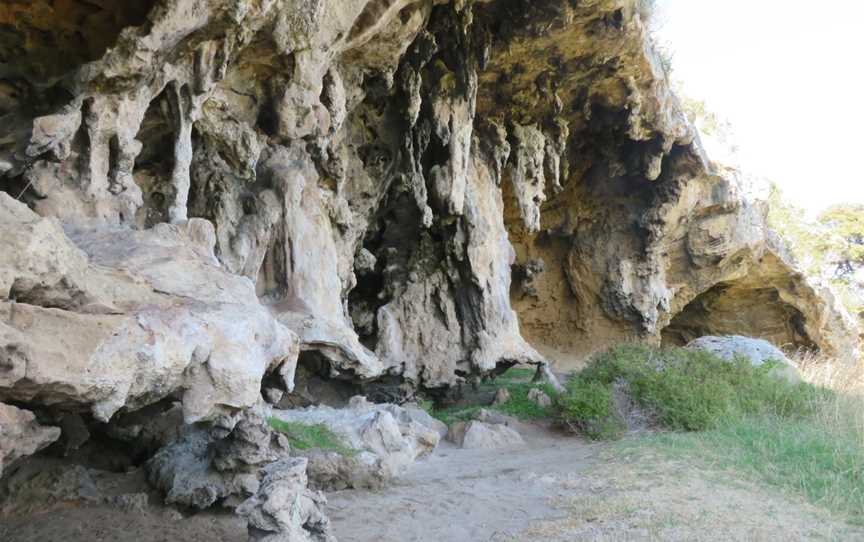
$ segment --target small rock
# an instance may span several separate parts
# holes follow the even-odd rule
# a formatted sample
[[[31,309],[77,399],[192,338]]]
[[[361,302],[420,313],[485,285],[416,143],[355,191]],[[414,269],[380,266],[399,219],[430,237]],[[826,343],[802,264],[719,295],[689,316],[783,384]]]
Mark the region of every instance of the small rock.
[[[148,495],[142,492],[134,493],[118,495],[106,498],[106,503],[125,512],[145,513],[149,502]]]
[[[552,400],[545,392],[538,388],[532,388],[528,393],[527,397],[531,401],[543,408],[548,408],[552,406]]]
[[[524,441],[518,432],[506,425],[500,424],[493,425],[474,420],[469,422],[461,422],[452,426],[447,439],[465,449],[493,449],[524,445]]]
[[[361,248],[355,258],[354,267],[358,275],[365,275],[374,272],[377,263],[377,259],[372,252],[365,248]]]
[[[185,519],[182,513],[177,510],[173,508],[168,508],[163,512],[163,516],[170,521],[180,521]]]
[[[416,422],[435,431],[439,434],[440,439],[444,439],[448,431],[447,425],[431,416],[430,414],[418,406],[411,404],[403,405],[405,416],[408,420]]]
[[[263,394],[264,398],[268,403],[272,405],[276,405],[280,402],[284,395],[284,391],[278,388],[268,387],[263,390]]]
[[[511,396],[509,392],[506,388],[499,388],[496,393],[494,398],[492,402],[492,406],[497,406],[505,403],[511,400]]]
[[[504,414],[486,409],[480,409],[473,417],[473,419],[484,423],[495,425],[496,424],[502,424],[506,425],[510,422],[510,418]]]
[[[8,464],[22,457],[29,456],[46,447],[60,437],[61,429],[54,427],[46,427],[39,424],[32,412],[9,405],[0,403],[0,474],[2,474],[4,464]]]

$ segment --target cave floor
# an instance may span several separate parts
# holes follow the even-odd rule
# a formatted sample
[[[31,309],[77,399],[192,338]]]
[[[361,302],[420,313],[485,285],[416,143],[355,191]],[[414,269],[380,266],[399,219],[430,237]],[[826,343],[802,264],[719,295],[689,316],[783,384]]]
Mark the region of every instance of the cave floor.
[[[734,473],[709,471],[685,460],[672,458],[646,448],[632,445],[640,436],[629,436],[623,443],[593,443],[551,431],[540,425],[519,424],[526,446],[505,450],[462,450],[443,443],[432,456],[417,463],[408,474],[384,490],[347,490],[328,493],[328,511],[336,537],[342,542],[451,542],[629,540],[864,540],[864,532],[794,497],[749,482]],[[246,542],[245,522],[227,512],[207,512],[188,515],[157,504],[158,498],[154,493],[144,509],[72,504],[46,509],[35,504],[24,516],[0,521],[0,540],[7,542]]]

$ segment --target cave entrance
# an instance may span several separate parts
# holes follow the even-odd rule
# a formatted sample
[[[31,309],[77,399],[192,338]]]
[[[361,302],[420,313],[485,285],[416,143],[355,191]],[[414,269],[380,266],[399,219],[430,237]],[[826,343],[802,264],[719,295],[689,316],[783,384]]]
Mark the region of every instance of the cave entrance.
[[[783,300],[778,289],[772,286],[748,284],[720,283],[695,298],[673,317],[669,324],[662,332],[662,342],[664,346],[682,346],[696,338],[706,335],[740,335],[764,339],[787,351],[801,349],[814,350],[818,348],[806,332],[804,315],[796,308]]]

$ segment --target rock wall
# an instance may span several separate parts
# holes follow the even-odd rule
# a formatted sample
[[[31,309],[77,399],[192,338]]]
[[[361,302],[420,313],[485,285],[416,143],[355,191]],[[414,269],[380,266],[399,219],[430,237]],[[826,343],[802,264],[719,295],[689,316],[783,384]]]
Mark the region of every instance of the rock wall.
[[[635,0],[554,1],[506,0],[71,0],[63,3],[35,0],[0,4],[0,400],[37,412],[47,422],[69,411],[104,421],[162,400],[180,400],[186,423],[232,415],[258,401],[262,380],[291,392],[297,364],[314,367],[325,377],[363,385],[388,382],[410,388],[442,389],[513,363],[567,363],[610,343],[629,339],[680,342],[705,333],[738,333],[767,337],[781,345],[815,347],[839,354],[853,350],[854,331],[834,305],[796,271],[766,230],[763,207],[746,199],[732,173],[710,164],[668,85]]]

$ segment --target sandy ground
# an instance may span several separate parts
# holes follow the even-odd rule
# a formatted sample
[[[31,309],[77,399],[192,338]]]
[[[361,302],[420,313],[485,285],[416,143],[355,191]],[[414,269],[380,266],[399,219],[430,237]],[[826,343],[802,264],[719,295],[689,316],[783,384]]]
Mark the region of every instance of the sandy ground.
[[[348,490],[329,494],[328,512],[339,540],[343,542],[392,541],[408,542],[431,541],[485,541],[506,540],[533,521],[562,516],[550,502],[550,497],[560,497],[553,481],[570,473],[590,469],[601,447],[569,438],[554,437],[542,430],[521,425],[520,430],[529,446],[503,450],[460,451],[443,443],[432,457],[420,462],[394,487],[377,492]]]
[[[528,446],[506,450],[468,451],[442,445],[433,456],[416,464],[411,472],[392,487],[381,491],[348,490],[329,494],[328,510],[336,536],[343,542],[452,542],[624,540],[864,540],[864,531],[788,495],[750,483],[727,473],[705,472],[685,462],[675,461],[647,450],[623,454],[616,445],[590,443],[533,426],[519,426]],[[244,522],[227,513],[203,513],[186,516],[157,504],[156,495],[143,511],[104,506],[65,506],[48,510],[35,506],[26,516],[0,522],[0,542],[246,542]]]
[[[534,428],[526,437],[528,447],[505,451],[466,451],[443,448],[433,457],[421,463],[395,487],[383,492],[345,491],[330,495],[330,513],[338,538],[344,542],[402,541],[406,542],[527,541],[733,540],[737,541],[782,540],[864,540],[864,532],[797,499],[758,486],[726,473],[706,472],[688,463],[676,462],[646,450],[639,458],[621,453],[616,445],[591,444]]]

